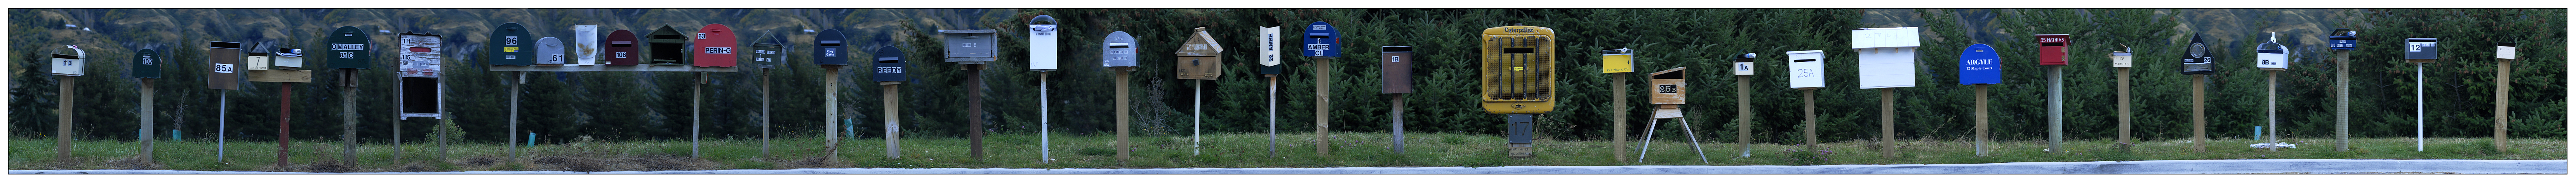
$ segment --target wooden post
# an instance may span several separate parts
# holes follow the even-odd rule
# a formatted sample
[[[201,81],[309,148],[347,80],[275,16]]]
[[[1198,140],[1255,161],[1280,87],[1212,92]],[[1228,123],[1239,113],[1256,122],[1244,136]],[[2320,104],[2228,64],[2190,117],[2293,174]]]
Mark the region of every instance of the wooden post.
[[[2277,102],[2277,87],[2279,70],[2269,70],[2267,73],[2267,117],[2266,119],[2268,128],[2263,128],[2268,136],[2267,143],[2273,143],[2273,145],[2265,149],[2269,151],[2278,152],[2277,142],[2279,143],[2278,131],[2282,127],[2278,125]]]
[[[1974,146],[1976,155],[1981,157],[1989,154],[1988,144],[1990,140],[1989,119],[1990,121],[1988,95],[1989,85],[1974,85],[1974,93],[1976,99],[1975,103],[1976,107],[1974,111],[1976,143]]]
[[[2207,140],[2205,130],[2206,118],[2205,109],[2206,107],[2204,89],[2205,91],[2205,80],[2206,75],[2192,75],[2192,93],[2193,111],[2192,115],[2193,131],[2192,143],[2194,152],[2205,152]]]
[[[1314,70],[1316,73],[1316,114],[1316,137],[1314,141],[1316,150],[1319,157],[1329,157],[1330,141],[1329,129],[1330,125],[1330,107],[1329,86],[1332,81],[1330,79],[1331,59],[1327,58],[1315,58],[1316,66]]]
[[[1404,144],[1405,139],[1403,126],[1404,122],[1403,119],[1405,104],[1405,98],[1406,94],[1399,93],[1393,95],[1391,114],[1394,136],[1392,142],[1393,148],[1393,152],[1397,154],[1403,154],[1405,149]]]
[[[523,71],[519,72],[513,72],[513,79],[504,82],[509,84],[511,100],[508,131],[502,132],[510,137],[504,143],[510,154],[509,162],[515,162],[519,156],[518,145],[515,144],[519,139],[516,132],[518,132],[517,126],[518,122],[519,105],[521,89],[525,83],[526,72]],[[695,156],[695,145],[693,140],[693,159]]]
[[[141,106],[138,106],[140,113],[141,137],[138,142],[141,146],[139,156],[141,162],[148,165],[154,163],[154,139],[155,123],[154,106],[156,90],[152,78],[137,78],[141,87]],[[174,136],[173,140],[177,140]]]
[[[985,129],[983,126],[984,121],[983,116],[981,88],[982,84],[981,76],[980,72],[984,66],[980,64],[970,64],[963,67],[967,71],[967,75],[966,79],[968,83],[965,89],[968,97],[966,97],[968,110],[965,117],[969,131],[969,156],[980,161],[983,157],[983,138]]]
[[[2349,54],[2347,50],[2331,50],[2334,55],[2334,59],[2336,67],[2336,98],[2335,147],[2336,151],[2349,151],[2349,138],[2350,84],[2349,86],[2350,76],[2349,72],[2351,63],[2348,59]]]
[[[1130,153],[1132,150],[1129,145],[1130,127],[1131,115],[1129,90],[1129,81],[1133,67],[1113,67],[1115,74],[1115,102],[1115,117],[1117,129],[1116,153],[1119,161],[1123,164],[1130,159]]]
[[[1815,88],[1798,88],[1805,95],[1801,98],[1804,105],[1804,110],[1803,132],[1805,141],[1804,144],[1812,150],[1822,150],[1814,148],[1819,146],[1816,132],[1817,118],[1815,111]]]
[[[842,65],[820,65],[825,70],[822,74],[826,76],[823,99],[825,100],[824,109],[825,116],[823,117],[824,131],[822,135],[827,141],[824,145],[827,162],[838,162],[838,141],[841,136],[840,127],[840,123],[835,120],[840,118],[838,104],[838,93],[840,76],[839,71]]]
[[[2062,65],[2049,65],[2046,72],[2048,79],[2048,87],[2047,98],[2049,137],[2048,136],[2049,148],[2047,152],[2056,153],[2061,153],[2066,151],[2062,145],[2065,131],[2063,127],[2064,115],[2063,78]]]
[[[701,138],[701,126],[703,115],[703,107],[702,103],[703,97],[703,85],[708,82],[708,75],[704,72],[696,72],[697,81],[692,83],[692,121],[691,126],[692,154],[691,158],[695,159],[702,157],[700,145]]]
[[[901,157],[900,135],[900,102],[898,85],[893,83],[900,83],[900,81],[887,81],[879,83],[883,91],[882,99],[884,108],[882,117],[886,120],[885,127],[886,132],[885,149],[887,158],[892,159]]]
[[[770,131],[771,126],[770,121],[771,114],[770,81],[770,76],[769,69],[761,69],[760,73],[761,79],[761,113],[760,118],[762,143],[761,150],[762,158],[771,157],[770,149],[772,147]]]
[[[289,166],[288,159],[289,155],[288,152],[291,148],[291,140],[289,137],[289,130],[290,108],[292,97],[291,93],[294,83],[292,82],[280,82],[281,86],[279,96],[280,101],[279,116],[278,140],[279,146],[275,166],[281,168]]]
[[[2514,59],[2498,59],[2497,74],[2495,80],[2497,89],[2495,94],[2494,123],[2493,127],[2494,131],[2494,146],[2498,152],[2506,152],[2508,149],[2507,137],[2508,113],[2507,99],[2511,96],[2507,93],[2511,90],[2509,73],[2511,72],[2510,62]]]
[[[357,88],[354,84],[356,79],[354,69],[340,69],[342,78],[340,85],[342,87],[341,94],[343,101],[343,139],[342,163],[352,165],[356,164],[357,149],[356,136],[357,117],[356,116],[356,98]]]
[[[1886,158],[1891,159],[1895,158],[1895,147],[1893,143],[1894,139],[1893,132],[1894,109],[1893,88],[1881,88],[1880,92],[1882,100],[1880,99],[1882,120],[1881,127],[1880,145],[1882,150],[1882,158]]]
[[[1753,122],[1749,106],[1749,83],[1751,80],[1750,75],[1738,75],[1735,81],[1736,85],[1736,99],[1737,119],[1737,139],[1741,147],[1739,157],[1750,157],[1750,152],[1753,149],[1750,143],[1752,135],[1750,129]]]
[[[2130,68],[2117,68],[2117,91],[2118,131],[2118,142],[2123,146],[2135,145],[2132,139],[2130,122],[2131,120],[2131,112],[2129,91],[2130,81]]]
[[[59,83],[58,87],[61,91],[56,94],[59,99],[57,111],[58,111],[57,133],[53,134],[57,139],[57,151],[56,158],[58,162],[69,163],[71,161],[71,139],[74,136],[70,134],[73,117],[76,82],[76,77],[72,76],[57,76]]]
[[[1278,157],[1276,153],[1277,127],[1277,93],[1278,87],[1276,74],[1265,74],[1264,76],[1268,81],[1267,86],[1269,87],[1270,101],[1268,126],[1269,128],[1268,149],[1270,157]]]
[[[1611,73],[1612,85],[1612,110],[1611,115],[1613,118],[1613,144],[1617,147],[1613,147],[1614,162],[1626,159],[1625,154],[1625,136],[1627,133],[1625,129],[1625,122],[1628,116],[1626,113],[1630,110],[1628,106],[1632,105],[1625,101],[1628,97],[1627,86],[1628,73]]]

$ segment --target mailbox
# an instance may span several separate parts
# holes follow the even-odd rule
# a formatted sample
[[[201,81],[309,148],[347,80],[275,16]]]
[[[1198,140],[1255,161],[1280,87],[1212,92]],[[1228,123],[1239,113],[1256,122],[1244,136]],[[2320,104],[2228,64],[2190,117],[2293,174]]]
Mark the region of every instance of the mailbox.
[[[1857,74],[1859,80],[1858,85],[1860,89],[1906,87],[1915,86],[1915,52],[1920,43],[1918,27],[1895,27],[1893,28],[1866,28],[1852,30],[1853,41],[1851,49],[1858,52]]]
[[[1280,31],[1279,27],[1261,27],[1259,33],[1260,37],[1259,44],[1261,45],[1260,50],[1258,69],[1258,73],[1268,75],[1272,75],[1281,74],[1281,68],[1282,58],[1280,50],[1281,46],[1279,42]]]
[[[670,26],[665,25],[646,35],[645,39],[647,44],[644,49],[646,58],[643,64],[667,65],[688,65],[685,59],[687,52],[686,45],[690,39],[689,36],[683,35],[678,32]]]
[[[2001,68],[1999,52],[1989,45],[1983,44],[1972,44],[1962,51],[1958,64],[1960,74],[1958,83],[1962,85],[1993,84],[2000,84]]]
[[[1047,15],[1039,15],[1030,20],[1029,25],[1029,69],[1040,71],[1050,71],[1059,69],[1057,38],[1059,33],[1057,20]]]
[[[1381,75],[1383,82],[1382,93],[1389,94],[1404,94],[1415,93],[1413,81],[1414,70],[1412,66],[1418,59],[1413,52],[1413,46],[1383,46],[1381,50]]]
[[[1209,33],[1205,31],[1205,27],[1193,28],[1191,36],[1177,49],[1176,56],[1177,79],[1216,80],[1222,73],[1222,53],[1223,49]]]
[[[952,62],[969,65],[981,65],[996,59],[998,48],[996,35],[997,30],[984,29],[980,30],[940,30],[946,43],[945,48],[946,62]]]
[[[283,70],[303,70],[305,50],[293,48],[277,48],[273,55],[272,59],[274,64],[272,69]]]
[[[532,65],[537,56],[533,50],[536,37],[530,36],[530,31],[518,23],[512,22],[502,24],[494,29],[487,40],[490,41],[488,48],[489,57],[486,61],[491,65]]]
[[[140,78],[161,78],[161,73],[160,62],[156,51],[152,49],[137,50],[136,55],[131,63],[131,77]]]
[[[1825,87],[1824,55],[1821,50],[1808,50],[1806,51],[1798,51],[1786,52],[1789,67],[1786,73],[1791,83],[1789,88],[1821,88]]]
[[[370,52],[371,42],[365,31],[353,26],[344,26],[334,30],[326,40],[330,47],[323,54],[329,68],[352,69],[371,69],[372,65]]]
[[[906,73],[906,63],[900,58],[903,54],[899,48],[891,46],[884,46],[876,50],[872,55],[877,62],[873,65],[874,71],[871,77],[874,81],[881,82],[898,82],[908,80]]]
[[[2069,53],[2066,51],[2069,43],[2069,34],[2040,34],[2035,36],[2039,44],[2039,65],[2067,65],[2066,60]]]
[[[2129,47],[2122,45],[2123,50],[2119,51],[2114,51],[2111,55],[2112,66],[2116,68],[2128,68],[2133,67],[2133,52],[2129,51]]]
[[[1654,104],[1686,104],[1685,100],[1686,92],[1686,75],[1684,71],[1687,67],[1678,67],[1671,69],[1657,72],[1650,74],[1650,84],[1654,86],[1651,102]]]
[[[817,49],[814,53],[816,54],[814,63],[818,65],[850,65],[845,56],[850,49],[845,44],[846,36],[836,29],[826,29],[819,32],[813,39],[817,41]]]
[[[1602,69],[1603,73],[1626,73],[1633,72],[1633,49],[1621,48],[1623,49],[1602,50]]]
[[[271,70],[273,62],[270,57],[272,57],[271,53],[268,52],[267,48],[259,47],[251,47],[250,52],[244,54],[243,61],[245,70]]]
[[[2343,28],[2339,28],[2330,33],[2329,31],[2328,45],[2331,49],[2338,50],[2352,50],[2357,48],[2357,36],[2358,32]]]
[[[2185,75],[2192,75],[2215,74],[2214,62],[2213,58],[2208,49],[2208,45],[2204,44],[2200,36],[2195,35],[2188,46],[2186,52],[2186,57],[2182,59],[2181,73]]]
[[[554,37],[545,37],[539,38],[535,45],[535,53],[537,57],[535,64],[542,65],[565,65],[568,58],[565,54],[565,50],[567,45],[563,44],[561,40]]]
[[[1135,39],[1127,33],[1122,31],[1111,32],[1104,40],[1103,49],[1103,67],[1133,67],[1137,66],[1135,59],[1136,50]]]
[[[436,118],[440,116],[443,95],[439,92],[441,87],[440,79],[443,44],[441,36],[436,34],[406,32],[398,34],[400,40],[397,51],[400,56],[397,65],[400,89],[398,100],[402,117],[427,117]]]
[[[738,46],[736,32],[721,24],[709,24],[697,31],[694,52],[690,53],[695,56],[690,65],[698,67],[736,67],[738,58],[735,50]]]
[[[56,48],[51,55],[52,74],[64,76],[82,76],[86,75],[85,70],[86,66],[85,59],[87,54],[76,46],[67,45],[64,47]]]
[[[2256,63],[2258,69],[2267,70],[2286,70],[2289,64],[2286,52],[2286,47],[2278,43],[2278,34],[2274,32],[2268,42],[2258,44],[2255,48],[2256,50]]]
[[[575,65],[599,65],[598,59],[602,49],[598,44],[601,42],[598,38],[597,25],[575,25],[573,29],[574,33],[568,50],[568,54],[573,57],[574,62],[568,63]]]
[[[1733,75],[1754,75],[1755,59],[1757,55],[1754,53],[1746,53],[1735,56],[1734,61]]]
[[[1494,27],[1481,30],[1481,68],[1480,72],[1482,107],[1486,112],[1496,114],[1535,114],[1553,111],[1556,101],[1554,66],[1557,34],[1550,28],[1515,24],[1510,26]]]
[[[1340,51],[1341,46],[1339,40],[1342,35],[1336,29],[1325,22],[1320,21],[1310,24],[1306,31],[1306,36],[1303,40],[1307,56],[1319,58],[1337,58],[1341,56]]]
[[[2516,43],[2508,42],[2500,42],[2495,44],[2497,49],[2496,54],[2497,54],[2496,59],[2515,59],[2515,49]],[[146,53],[150,52],[147,48]]]
[[[752,47],[753,50],[750,64],[759,68],[766,69],[774,69],[780,62],[784,62],[783,51],[783,46],[775,40],[764,36],[762,41],[755,43]]]
[[[641,58],[643,57],[637,36],[630,31],[621,29],[613,31],[605,40],[608,44],[605,48],[604,55],[607,65],[614,65],[625,66],[638,65]]]
[[[2416,63],[2430,63],[2439,59],[2437,43],[2437,38],[2408,38],[2406,44],[2405,58],[2407,62]]]
[[[242,58],[244,59],[240,43],[236,42],[209,41],[207,49],[209,72],[206,78],[207,88],[212,89],[237,90],[239,86],[239,71]]]

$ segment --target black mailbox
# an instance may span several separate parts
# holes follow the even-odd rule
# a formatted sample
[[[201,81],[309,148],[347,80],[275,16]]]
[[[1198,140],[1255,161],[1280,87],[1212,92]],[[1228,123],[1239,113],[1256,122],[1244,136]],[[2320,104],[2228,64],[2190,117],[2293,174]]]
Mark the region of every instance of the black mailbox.
[[[328,49],[323,57],[326,61],[329,68],[355,69],[370,69],[371,65],[369,52],[370,42],[365,32],[354,26],[342,26],[333,31],[327,39]]]
[[[161,73],[160,62],[156,51],[151,49],[138,50],[131,64],[131,77],[142,78],[161,78]]]
[[[684,35],[667,25],[658,28],[646,36],[648,43],[646,46],[646,64],[665,65],[679,65],[684,66],[688,65],[685,61],[688,51],[686,44],[690,40],[690,36]]]
[[[2186,57],[2182,59],[2181,74],[2188,75],[2197,75],[2216,74],[2213,54],[2209,50],[2208,46],[2204,44],[2200,36],[2195,35],[2188,46],[2186,52]]]
[[[2430,63],[2436,61],[2439,57],[2438,53],[2437,38],[2408,38],[2406,42],[2405,55],[2406,61],[2412,63]]]
[[[529,30],[517,23],[512,22],[503,24],[495,28],[487,40],[490,41],[488,48],[489,57],[487,62],[491,65],[532,65],[536,56],[534,50],[535,37],[530,36]]]
[[[817,49],[814,53],[816,54],[814,62],[819,65],[850,65],[845,56],[848,50],[844,42],[846,39],[845,35],[836,29],[826,29],[819,32],[813,39],[817,41],[818,45]]]
[[[889,46],[884,46],[875,51],[871,56],[875,58],[874,73],[871,77],[878,82],[897,82],[909,80],[905,72],[907,66],[901,58],[903,54],[897,47]]]
[[[752,47],[752,58],[750,64],[758,68],[767,69],[774,69],[779,63],[784,61],[782,44],[778,44],[776,40],[763,35],[762,41],[755,43]]]

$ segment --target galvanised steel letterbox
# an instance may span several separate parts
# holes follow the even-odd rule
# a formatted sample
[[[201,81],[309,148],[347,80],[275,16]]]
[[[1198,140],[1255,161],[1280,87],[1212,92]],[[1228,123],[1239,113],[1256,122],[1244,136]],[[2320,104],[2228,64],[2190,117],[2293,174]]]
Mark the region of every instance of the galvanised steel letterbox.
[[[1337,58],[1341,56],[1341,47],[1339,39],[1342,36],[1337,29],[1325,22],[1319,21],[1310,24],[1305,31],[1306,35],[1303,39],[1303,43],[1308,57],[1323,58]]]
[[[940,30],[946,43],[944,52],[946,56],[945,62],[953,62],[968,65],[981,65],[996,59],[998,48],[998,38],[994,35],[999,31],[988,29],[979,30]]]
[[[1381,61],[1382,93],[1389,94],[1404,94],[1415,93],[1413,78],[1413,66],[1418,60],[1412,46],[1382,46],[1381,51],[1382,63]]]
[[[1745,53],[1735,56],[1734,61],[1734,68],[1733,75],[1755,75],[1755,58],[1757,57],[1756,53]]]
[[[2214,61],[2213,55],[2206,44],[2204,44],[2200,36],[2195,34],[2187,48],[2185,58],[2182,59],[2181,74],[2188,75],[2194,75],[2215,74]]]
[[[2357,36],[2358,32],[2345,28],[2338,28],[2333,31],[2328,33],[2328,45],[2331,49],[2340,50],[2352,50],[2357,48]]]
[[[304,49],[290,48],[285,48],[281,47],[276,49],[272,58],[273,62],[273,69],[282,70],[303,70],[305,54],[307,53]]]
[[[2288,57],[2286,53],[2286,47],[2278,43],[2278,33],[2272,33],[2271,37],[2267,42],[2261,43],[2256,46],[2256,65],[2258,69],[2265,70],[2285,70],[2289,67]]]
[[[136,55],[131,63],[131,69],[130,76],[137,78],[161,78],[160,58],[157,55],[157,51],[153,49],[142,49],[137,51]]]
[[[736,52],[739,42],[735,31],[722,24],[708,24],[697,32],[693,51],[694,59],[690,65],[698,67],[736,67],[738,59]]]
[[[1057,34],[1059,33],[1057,20],[1047,15],[1038,15],[1029,21],[1029,62],[1028,69],[1042,71],[1050,71],[1059,69]]]
[[[241,67],[241,60],[243,59],[242,44],[238,42],[209,41],[207,49],[209,71],[205,81],[207,88],[212,89],[237,90],[239,86]]]
[[[365,31],[353,26],[343,26],[332,31],[326,41],[329,46],[322,56],[329,68],[354,69],[371,69],[372,65],[371,42]]]
[[[891,46],[884,46],[876,50],[871,56],[875,58],[876,62],[873,66],[874,67],[873,74],[871,77],[874,81],[881,82],[895,81],[899,82],[908,80],[906,73],[907,65],[902,58],[903,53],[899,48]]]
[[[2039,65],[2067,65],[2067,61],[2069,53],[2066,51],[2069,43],[2069,34],[2042,34],[2040,35],[2034,35],[2040,45],[2039,50]]]
[[[55,75],[68,76],[82,76],[86,75],[85,68],[86,70],[86,53],[76,46],[66,45],[65,47],[57,48],[51,54],[51,61],[49,65],[52,65],[51,73]]]
[[[644,56],[640,46],[644,44],[639,41],[637,36],[630,31],[621,29],[613,31],[609,36],[604,39],[607,44],[603,56],[607,65],[624,66],[638,65],[641,60]]]
[[[2114,51],[2111,55],[2112,66],[2116,68],[2131,68],[2134,64],[2133,52],[2130,52],[2128,46],[2122,45],[2123,50],[2119,51]]]
[[[1633,61],[1634,49],[1621,48],[1623,49],[1602,50],[1602,73],[1626,73],[1633,72]]]
[[[1679,67],[1649,74],[1650,78],[1650,85],[1654,87],[1650,95],[1652,104],[1686,104],[1686,71],[1686,67]]]
[[[1824,55],[1821,50],[1807,50],[1805,51],[1793,51],[1784,53],[1789,61],[1786,76],[1791,81],[1790,88],[1821,88],[1825,87]]]
[[[1282,46],[1280,42],[1281,34],[1280,27],[1262,27],[1259,31],[1260,38],[1257,42],[1261,45],[1260,49],[1259,62],[1256,66],[1259,74],[1271,75],[1280,74],[1282,67]]]
[[[1972,44],[1963,50],[1958,62],[1960,75],[1958,83],[1962,85],[1991,84],[2000,84],[2001,74],[2000,70],[2001,66],[1999,51],[1986,44]]]
[[[1133,67],[1137,66],[1135,59],[1137,47],[1134,38],[1124,31],[1111,32],[1104,40],[1103,49],[1103,67]]]
[[[783,46],[774,39],[764,36],[762,41],[756,43],[752,46],[751,59],[749,65],[764,69],[774,69],[780,62],[784,62],[783,51]]]
[[[1223,47],[1206,31],[1204,27],[1193,28],[1192,33],[1176,51],[1177,58],[1175,68],[1178,79],[1216,80],[1222,73],[1222,58]]]
[[[568,53],[572,58],[573,62],[567,64],[578,65],[596,65],[600,64],[598,59],[602,49],[599,45],[600,41],[597,25],[575,25],[573,29],[574,33],[569,43]]]
[[[666,65],[688,65],[686,57],[688,53],[687,44],[690,39],[688,35],[684,35],[667,25],[658,28],[652,32],[646,35],[647,44],[644,49],[646,57],[643,64]]]
[[[847,59],[849,54],[853,54],[851,47],[845,45],[846,36],[836,29],[828,29],[817,32],[819,33],[812,38],[817,41],[817,49],[814,53],[816,54],[814,63],[818,65],[850,65]]]
[[[2439,59],[2437,43],[2437,38],[2408,38],[2406,43],[2405,54],[2406,61],[2412,63],[2429,63],[2434,62]]]
[[[536,37],[530,36],[530,31],[518,23],[512,22],[503,24],[495,28],[486,41],[490,41],[487,62],[491,65],[532,65],[537,56],[533,50]]]
[[[536,42],[535,53],[537,57],[535,64],[542,65],[562,65],[566,64],[566,60],[571,59],[565,55],[566,46],[560,39],[553,37],[542,37]]]

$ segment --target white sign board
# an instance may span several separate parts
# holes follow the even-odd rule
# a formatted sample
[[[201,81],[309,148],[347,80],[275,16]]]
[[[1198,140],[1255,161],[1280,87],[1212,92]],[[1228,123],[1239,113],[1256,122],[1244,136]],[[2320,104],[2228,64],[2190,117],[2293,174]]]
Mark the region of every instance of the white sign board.
[[[576,25],[574,28],[574,38],[571,50],[576,62],[569,64],[576,65],[599,65],[598,59],[603,48],[598,45],[600,41],[597,25]]]
[[[1911,87],[1915,85],[1915,52],[1919,44],[1919,29],[1915,27],[1897,27],[1893,28],[1866,28],[1853,30],[1853,48],[1859,55],[1858,68],[1859,78],[1858,86],[1863,89],[1878,88]]]
[[[1808,50],[1806,51],[1798,51],[1786,52],[1787,57],[1790,61],[1787,76],[1791,82],[1790,88],[1821,88],[1825,87],[1825,83],[1824,56],[1821,50]]]
[[[1280,27],[1262,27],[1260,30],[1261,40],[1260,57],[1259,64],[1266,66],[1278,66],[1281,62],[1279,48],[1279,37]]]
[[[2497,46],[2497,59],[2514,59],[2515,50],[2516,48],[2512,46]]]

